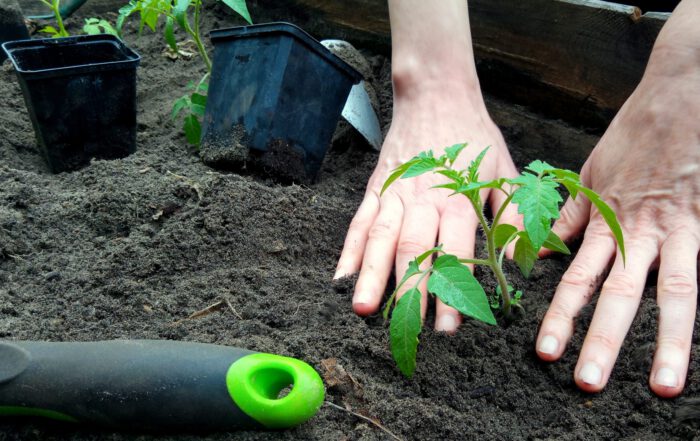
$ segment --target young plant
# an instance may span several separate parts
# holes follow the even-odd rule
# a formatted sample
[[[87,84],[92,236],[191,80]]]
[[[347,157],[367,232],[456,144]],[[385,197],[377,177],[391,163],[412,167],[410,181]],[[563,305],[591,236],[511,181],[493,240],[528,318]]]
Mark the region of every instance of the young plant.
[[[385,320],[393,306],[390,327],[391,352],[398,367],[405,376],[411,377],[415,369],[418,338],[422,325],[419,284],[428,276],[427,288],[430,293],[463,314],[492,325],[497,324],[492,309],[498,309],[504,318],[510,319],[513,307],[518,307],[522,292],[509,285],[503,270],[504,251],[514,242],[514,260],[525,277],[529,276],[541,248],[569,254],[568,248],[551,229],[552,222],[559,217],[559,208],[562,198],[558,190],[563,185],[573,199],[583,193],[598,210],[614,235],[624,261],[625,255],[622,231],[614,212],[594,191],[583,186],[577,173],[555,167],[538,160],[529,164],[520,176],[512,179],[500,178],[487,181],[479,181],[479,167],[488,150],[488,146],[463,171],[452,167],[466,144],[457,144],[445,149],[445,154],[435,157],[432,151],[423,152],[394,170],[383,186],[382,193],[397,179],[414,177],[430,172],[444,176],[448,182],[434,187],[451,190],[453,195],[464,196],[476,215],[486,238],[487,259],[463,259],[444,252],[440,246],[428,250],[409,263],[407,271],[388,300],[383,312]],[[490,268],[497,281],[496,292],[489,297],[466,264],[482,265]],[[505,202],[488,222],[480,192],[484,189],[503,192],[506,197]],[[500,221],[504,210],[511,201],[518,205],[518,212],[523,215],[524,229],[520,230],[515,226]],[[394,304],[395,296],[408,280],[417,276],[416,283]],[[421,265],[430,259],[431,265],[421,270]]]
[[[66,31],[60,11],[60,0],[38,0],[50,9],[53,14],[55,18],[57,23],[58,29],[52,26],[46,26],[38,31],[50,35],[55,38],[62,37],[67,37],[71,35]]]
[[[183,130],[189,143],[198,147],[201,139],[201,120],[206,103],[207,82],[212,68],[212,63],[203,43],[200,26],[200,17],[203,5],[203,0],[131,0],[128,5],[120,9],[116,27],[120,33],[126,19],[132,14],[138,12],[140,16],[140,22],[139,33],[147,26],[155,32],[158,21],[161,16],[165,18],[164,37],[170,49],[176,54],[181,54],[175,35],[175,24],[194,41],[198,52],[206,67],[206,73],[196,85],[190,82],[192,92],[180,98],[174,102],[172,110],[173,119],[184,112]],[[216,0],[222,2],[252,25],[252,21],[245,0]]]
[[[48,7],[49,7],[56,20],[58,28],[50,25],[46,26],[39,30],[39,32],[49,34],[52,38],[66,37],[70,36],[69,32],[65,29],[63,19],[60,12],[60,0],[38,0]],[[83,27],[83,32],[88,35],[109,34],[117,36],[117,30],[107,21],[103,19],[93,18],[87,18]]]

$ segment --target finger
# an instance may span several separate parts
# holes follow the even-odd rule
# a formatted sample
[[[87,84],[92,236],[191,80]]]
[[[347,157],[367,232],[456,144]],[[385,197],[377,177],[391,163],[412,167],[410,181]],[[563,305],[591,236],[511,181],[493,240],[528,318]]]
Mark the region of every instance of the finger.
[[[395,272],[398,284],[403,277],[408,267],[409,262],[415,259],[415,257],[434,247],[439,223],[439,215],[436,207],[429,202],[411,205],[406,208],[402,227],[396,251],[396,263]],[[425,317],[427,309],[427,279],[424,278],[418,288],[422,294],[421,307],[422,317]],[[397,294],[397,300],[408,290],[415,286],[415,279],[420,276],[415,276],[406,282]],[[431,264],[430,258],[421,263],[420,268],[425,269]]]
[[[581,308],[588,304],[593,293],[598,285],[601,275],[606,271],[615,252],[615,243],[612,237],[607,233],[598,232],[596,225],[591,225],[590,231],[584,237],[581,247],[558,285],[550,306],[542,322],[537,340],[536,350],[540,358],[547,361],[553,361],[560,358],[573,334],[574,326],[574,320]]]
[[[510,202],[504,210],[499,221],[502,224],[509,224],[515,226],[519,230],[523,230],[523,219],[522,215],[518,213],[518,206]],[[519,174],[510,156],[503,154],[499,161],[497,169],[498,176],[509,178],[515,178]],[[497,190],[492,190],[490,194],[490,203],[494,210],[499,210],[506,201],[507,196],[504,192]],[[514,243],[511,243],[506,250],[506,257],[512,258],[514,251]]]
[[[586,197],[579,195],[575,200],[569,197],[560,211],[560,215],[552,227],[552,231],[564,241],[568,241],[578,236],[588,223],[590,218],[591,203]],[[543,247],[538,253],[541,258],[553,252]]]
[[[386,285],[392,269],[395,251],[401,226],[404,209],[399,197],[392,193],[388,193],[383,198],[379,214],[368,231],[367,240],[359,276],[355,289],[353,300],[353,308],[356,313],[363,316],[372,314],[376,312],[383,296]]]
[[[338,261],[335,274],[333,279],[337,279],[343,277],[353,274],[359,270],[366,244],[368,233],[379,211],[380,204],[378,196],[373,191],[368,191],[351,222],[346,236],[342,252]]]
[[[474,258],[475,234],[478,222],[474,214],[462,198],[451,197],[441,217],[439,231],[439,243],[443,244],[444,252],[463,258]],[[453,334],[462,321],[461,314],[456,310],[446,305],[438,299],[436,303],[436,311],[435,330]],[[469,265],[472,270],[474,265]]]
[[[627,260],[623,266],[622,257],[618,254],[610,273],[602,287],[601,292],[592,321],[583,344],[574,375],[575,381],[580,388],[589,392],[596,392],[602,390],[608,380],[622,344],[638,308],[648,271],[658,254],[657,245],[652,240],[644,239],[636,242],[628,241]]]
[[[658,341],[650,378],[650,386],[655,393],[663,397],[674,397],[682,392],[687,372],[697,303],[697,259],[700,246],[696,238],[690,234],[677,233],[670,236],[662,246],[657,288],[657,301],[659,309]]]

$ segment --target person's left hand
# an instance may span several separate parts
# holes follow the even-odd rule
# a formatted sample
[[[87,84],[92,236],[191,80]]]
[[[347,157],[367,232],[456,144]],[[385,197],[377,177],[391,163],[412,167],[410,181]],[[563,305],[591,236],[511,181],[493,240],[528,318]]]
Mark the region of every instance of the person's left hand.
[[[589,302],[601,278],[614,258],[614,263],[602,287],[595,312],[582,347],[574,375],[577,385],[585,391],[594,392],[602,390],[608,381],[619,351],[637,310],[649,269],[658,265],[657,301],[659,309],[658,338],[649,382],[653,392],[665,398],[682,393],[687,372],[697,301],[697,263],[700,246],[700,126],[697,119],[700,114],[700,69],[695,67],[688,70],[676,69],[673,75],[660,75],[656,69],[649,69],[639,86],[622,108],[582,169],[581,176],[583,184],[598,192],[617,214],[625,235],[626,260],[624,264],[610,231],[600,215],[583,196],[567,201],[553,230],[565,240],[585,229],[582,245],[558,287],[537,338],[536,348],[539,357],[550,362],[560,358],[573,333],[574,320],[581,308]],[[664,54],[657,54],[656,60],[665,60]]]

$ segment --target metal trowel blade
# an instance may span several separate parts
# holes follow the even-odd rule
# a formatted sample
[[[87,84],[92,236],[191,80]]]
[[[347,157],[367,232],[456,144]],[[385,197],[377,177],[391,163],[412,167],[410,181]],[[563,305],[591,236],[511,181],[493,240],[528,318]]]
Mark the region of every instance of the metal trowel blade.
[[[369,143],[373,147],[377,150],[381,150],[382,140],[382,134],[380,125],[364,86],[364,81],[353,86],[343,109],[342,115]]]

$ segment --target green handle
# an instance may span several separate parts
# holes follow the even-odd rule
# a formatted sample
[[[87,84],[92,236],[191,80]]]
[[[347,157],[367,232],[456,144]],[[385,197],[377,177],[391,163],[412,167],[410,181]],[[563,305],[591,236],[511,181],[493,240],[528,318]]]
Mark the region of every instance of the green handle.
[[[83,343],[0,342],[0,415],[10,416],[29,415],[104,426],[119,429],[162,431],[228,431],[242,429],[281,429],[301,424],[316,413],[323,401],[324,395],[323,382],[311,366],[296,359],[223,346],[184,342],[144,340],[129,341],[125,340]],[[285,397],[279,397],[279,393],[291,385],[291,390]]]

